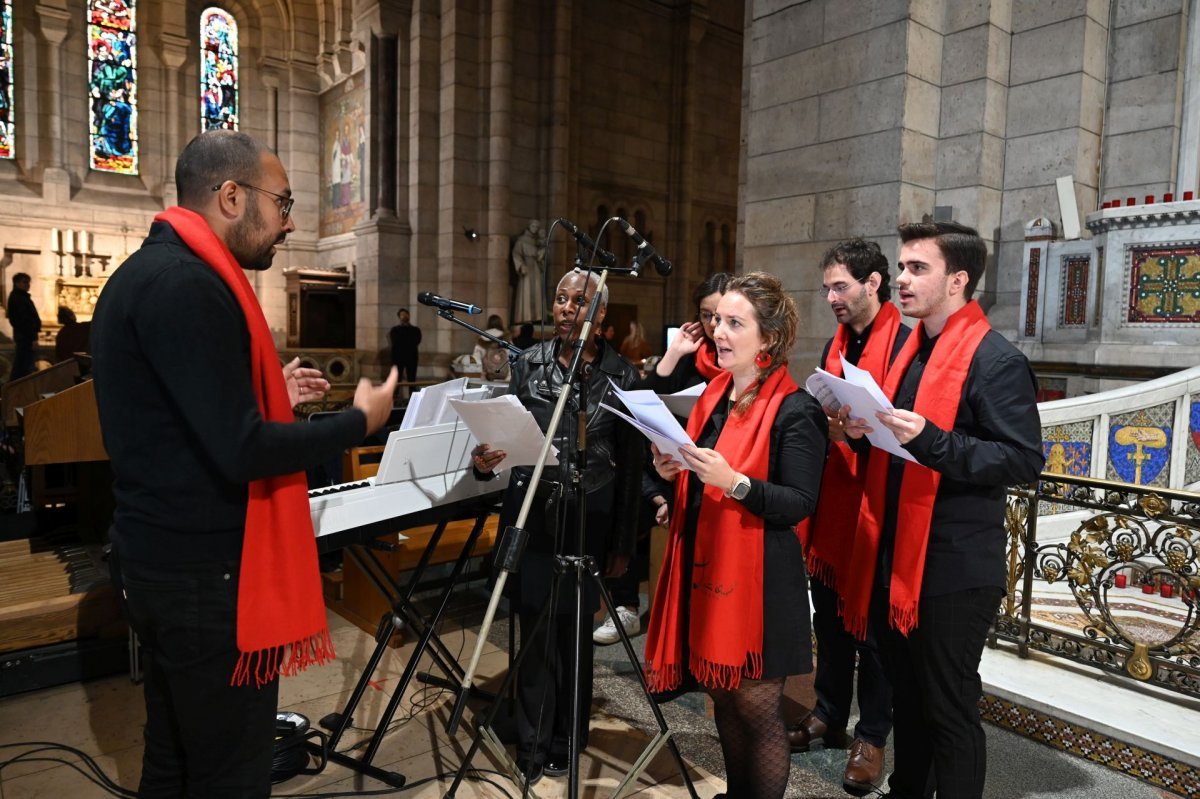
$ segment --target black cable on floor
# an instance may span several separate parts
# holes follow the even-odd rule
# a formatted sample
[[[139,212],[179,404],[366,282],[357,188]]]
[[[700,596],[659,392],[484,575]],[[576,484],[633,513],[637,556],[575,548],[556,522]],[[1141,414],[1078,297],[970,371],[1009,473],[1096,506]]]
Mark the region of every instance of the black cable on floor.
[[[34,747],[8,760],[0,761],[0,771],[10,765],[20,762],[41,762],[54,763],[71,767],[91,782],[111,795],[127,799],[136,799],[136,792],[122,787],[107,775],[92,756],[79,749],[61,743],[36,741],[0,744],[0,750],[18,747]],[[81,763],[57,757],[32,757],[36,754],[58,751],[70,753],[79,759]]]

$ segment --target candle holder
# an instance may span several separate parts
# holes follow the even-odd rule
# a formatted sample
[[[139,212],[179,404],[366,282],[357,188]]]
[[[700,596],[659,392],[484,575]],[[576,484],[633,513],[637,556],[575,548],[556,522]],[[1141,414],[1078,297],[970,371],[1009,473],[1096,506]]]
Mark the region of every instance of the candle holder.
[[[1163,582],[1160,586],[1160,595],[1164,598],[1168,599],[1173,597],[1174,589],[1174,585],[1169,582]]]
[[[1114,578],[1115,587],[1121,589],[1126,588],[1127,584],[1127,579],[1126,575],[1122,573],[1117,573]]]

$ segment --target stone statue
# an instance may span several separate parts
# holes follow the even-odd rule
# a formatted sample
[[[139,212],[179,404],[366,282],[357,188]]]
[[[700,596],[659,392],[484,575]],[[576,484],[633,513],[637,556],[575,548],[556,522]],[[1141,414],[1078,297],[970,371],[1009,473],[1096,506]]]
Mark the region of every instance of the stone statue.
[[[545,237],[537,220],[531,220],[525,230],[517,238],[512,249],[512,260],[516,278],[514,290],[512,319],[516,322],[525,321],[539,321],[544,306],[548,307],[542,295],[544,279],[544,266],[546,246]]]

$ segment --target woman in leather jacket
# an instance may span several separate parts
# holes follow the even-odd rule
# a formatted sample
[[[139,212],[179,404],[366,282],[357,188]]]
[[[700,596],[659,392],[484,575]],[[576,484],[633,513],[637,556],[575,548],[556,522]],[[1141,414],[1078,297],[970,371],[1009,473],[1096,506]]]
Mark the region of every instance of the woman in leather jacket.
[[[581,687],[578,750],[585,748],[592,691],[591,617],[598,608],[598,591],[591,581],[585,583],[583,607],[575,608],[575,587],[569,579],[561,581],[556,615],[538,636],[530,636],[540,612],[549,600],[556,554],[576,554],[579,550],[578,511],[572,474],[581,462],[575,452],[579,422],[579,388],[561,418],[554,440],[559,452],[559,465],[546,467],[536,488],[537,495],[525,524],[528,540],[518,570],[506,583],[520,622],[522,649],[530,646],[517,679],[517,763],[533,783],[543,772],[552,776],[566,775],[571,706],[570,689],[575,660],[581,672]],[[609,577],[627,570],[634,543],[642,466],[642,441],[634,429],[600,407],[600,402],[613,403],[612,382],[624,389],[632,388],[638,377],[636,371],[602,337],[588,336],[581,365],[586,389],[586,467],[578,479],[585,495],[584,553],[593,556]],[[572,358],[587,308],[599,280],[593,275],[571,271],[558,282],[552,307],[556,336],[520,353],[513,368],[509,389],[533,415],[545,433]],[[514,523],[529,487],[532,467],[513,467],[500,518],[501,530]],[[482,443],[472,451],[476,475],[486,480],[503,461],[505,453]],[[573,613],[581,614],[583,635],[576,641],[571,634]],[[605,289],[595,323],[602,325],[608,293]],[[547,646],[546,627],[553,629]]]

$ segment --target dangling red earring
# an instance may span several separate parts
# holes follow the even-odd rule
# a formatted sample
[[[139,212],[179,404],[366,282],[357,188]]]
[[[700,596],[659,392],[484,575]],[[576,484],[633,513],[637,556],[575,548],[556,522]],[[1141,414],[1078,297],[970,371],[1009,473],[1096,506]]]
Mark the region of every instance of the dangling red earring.
[[[769,352],[760,350],[756,355],[754,361],[756,366],[761,370],[769,368],[773,361],[772,355]]]

